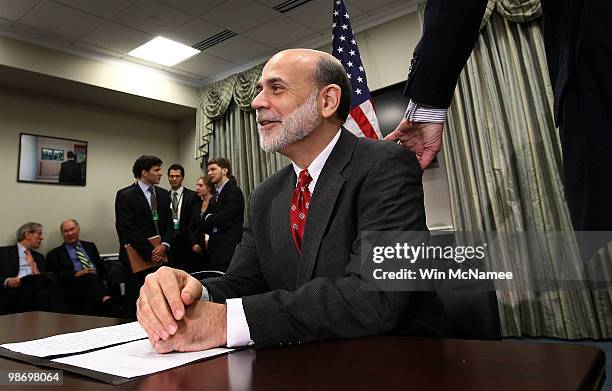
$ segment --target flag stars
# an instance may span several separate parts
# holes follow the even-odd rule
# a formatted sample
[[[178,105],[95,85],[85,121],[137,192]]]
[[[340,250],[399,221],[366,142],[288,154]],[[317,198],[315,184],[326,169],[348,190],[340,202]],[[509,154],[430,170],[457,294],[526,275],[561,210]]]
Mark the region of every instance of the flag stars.
[[[357,81],[361,83],[362,81],[363,83],[363,78],[361,77],[359,77],[358,76]]]
[[[356,45],[356,41],[357,40],[353,39],[351,41],[352,44]]]
[[[344,24],[341,26],[343,30],[344,30],[348,29],[348,25]]]
[[[340,41],[345,41],[346,39],[346,37],[345,36],[341,36],[339,37]]]
[[[338,53],[343,53],[344,50],[343,47],[338,47],[337,50]]]
[[[347,75],[349,79],[352,79],[352,77],[350,73],[347,74]]]
[[[332,28],[336,28],[337,24],[337,23],[334,22],[332,25]]]
[[[339,14],[339,13],[336,9],[333,14],[334,16],[338,16]]]
[[[350,19],[349,16],[348,12],[346,12],[344,16],[345,18]]]
[[[356,89],[355,92],[358,96],[359,95],[362,93],[361,89]]]
[[[349,67],[353,67],[353,63],[350,61],[348,62],[347,63],[348,68]]]
[[[350,50],[349,53],[352,57],[353,56],[355,55],[355,51],[354,50]]]
[[[358,68],[360,72],[363,72],[364,70],[365,69],[361,66],[358,67],[360,68]]]

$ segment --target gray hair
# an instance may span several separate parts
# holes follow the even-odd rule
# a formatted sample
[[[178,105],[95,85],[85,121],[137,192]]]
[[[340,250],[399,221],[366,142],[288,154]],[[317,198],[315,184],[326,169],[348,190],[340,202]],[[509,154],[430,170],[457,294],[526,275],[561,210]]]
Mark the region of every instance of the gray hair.
[[[60,224],[60,233],[63,229],[63,227],[66,222],[73,222],[77,227],[81,227],[80,226],[77,220],[73,218],[71,218],[64,221]]]
[[[318,89],[330,84],[335,84],[339,86],[341,90],[341,96],[336,115],[344,124],[349,114],[351,99],[351,85],[346,72],[341,62],[334,58],[323,56],[317,60],[313,76],[314,82]]]
[[[24,224],[18,229],[16,234],[17,242],[20,242],[25,239],[27,233],[38,232],[36,231],[41,231],[43,227],[41,224],[34,222],[28,222]]]

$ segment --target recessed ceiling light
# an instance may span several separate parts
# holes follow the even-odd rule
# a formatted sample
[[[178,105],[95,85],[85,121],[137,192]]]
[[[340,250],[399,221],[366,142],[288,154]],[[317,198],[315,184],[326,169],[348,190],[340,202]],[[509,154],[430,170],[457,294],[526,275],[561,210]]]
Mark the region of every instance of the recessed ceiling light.
[[[167,66],[173,66],[201,52],[200,51],[191,47],[163,37],[159,36],[144,44],[128,53],[128,55]]]

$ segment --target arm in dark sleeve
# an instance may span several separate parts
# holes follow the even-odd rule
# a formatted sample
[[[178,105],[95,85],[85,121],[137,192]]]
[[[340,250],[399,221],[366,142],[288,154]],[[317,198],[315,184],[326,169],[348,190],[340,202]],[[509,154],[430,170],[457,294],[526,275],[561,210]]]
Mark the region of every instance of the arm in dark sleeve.
[[[240,297],[265,292],[269,290],[261,271],[259,261],[251,227],[251,220],[254,219],[251,198],[249,198],[249,206],[248,210],[247,221],[244,227],[241,243],[237,245],[232,261],[226,274],[222,277],[218,277],[202,280],[208,290],[211,297],[215,302],[224,303],[226,299]]]
[[[244,198],[242,192],[239,187],[236,186],[231,192],[228,192],[227,196],[223,201],[223,205],[221,206],[216,202],[211,211],[212,215],[210,217],[204,216],[201,229],[205,232],[211,232],[213,228],[217,228],[218,230],[222,230],[233,222],[239,219],[244,213]]]
[[[74,271],[71,263],[71,266],[69,269],[62,266],[60,261],[59,254],[59,250],[54,249],[47,255],[46,260],[49,271],[56,275],[57,278],[60,283],[65,283],[74,277]]]
[[[117,193],[115,203],[116,228],[120,241],[121,248],[127,244],[131,244],[145,260],[150,260],[153,247],[142,233],[142,231],[136,223],[133,209],[130,206],[129,202],[124,193],[120,191]]]
[[[443,108],[449,107],[459,75],[471,53],[475,41],[478,36],[480,24],[486,8],[487,0],[429,0],[426,5],[424,19],[423,34],[414,51],[404,95],[420,104]]]
[[[349,264],[345,268],[345,276],[338,278],[316,278],[306,283],[294,291],[276,290],[242,298],[242,302],[251,335],[257,346],[267,346],[283,343],[305,342],[335,338],[348,338],[389,333],[393,329],[404,312],[410,299],[411,292],[389,292],[377,290],[363,290],[363,284],[367,282],[361,277],[361,239],[359,235],[353,240]],[[357,232],[370,231],[426,231],[420,167],[414,155],[397,146],[386,144],[375,153],[376,159],[363,183],[362,190],[357,197],[355,210],[359,212]],[[318,262],[334,262],[322,257]]]

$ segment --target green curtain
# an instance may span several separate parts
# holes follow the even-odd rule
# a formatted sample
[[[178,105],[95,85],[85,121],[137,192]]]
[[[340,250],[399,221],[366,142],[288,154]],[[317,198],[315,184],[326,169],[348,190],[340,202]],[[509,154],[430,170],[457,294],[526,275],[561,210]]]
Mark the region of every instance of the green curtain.
[[[288,159],[278,153],[267,153],[260,149],[255,113],[250,106],[251,102],[256,95],[256,84],[261,74],[263,68],[262,64],[207,86],[199,92],[197,157],[202,159],[203,165],[209,158],[218,157],[227,157],[232,164],[233,173],[236,177],[240,187],[247,198],[258,184],[289,163]]]
[[[567,241],[563,245],[534,248],[528,243],[519,249],[519,254],[512,254],[509,247],[497,255],[511,268],[513,256],[527,256],[537,253],[541,264],[556,273],[561,267],[559,262],[572,258],[576,262],[571,266],[579,276],[582,266],[563,193],[561,173],[561,149],[552,114],[553,95],[549,80],[541,31],[536,21],[541,15],[540,0],[490,0],[477,44],[460,77],[449,112],[448,129],[444,133],[444,151],[447,163],[452,215],[455,231],[538,232],[568,232]],[[538,292],[521,289],[520,280],[529,278],[524,270],[519,272],[516,289],[497,292],[503,336],[543,336],[568,339],[612,337],[612,316],[609,290],[590,292],[585,288],[572,290],[554,289]]]

